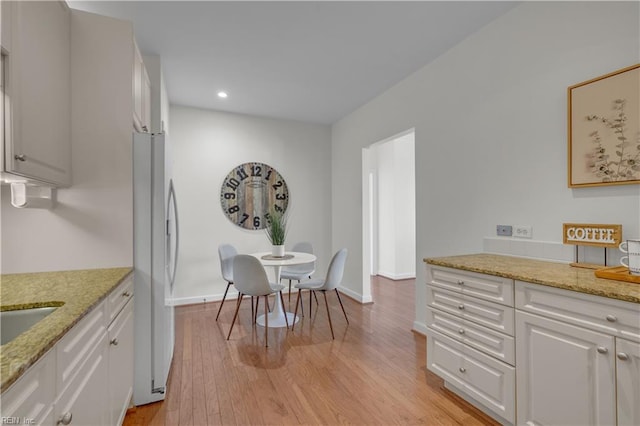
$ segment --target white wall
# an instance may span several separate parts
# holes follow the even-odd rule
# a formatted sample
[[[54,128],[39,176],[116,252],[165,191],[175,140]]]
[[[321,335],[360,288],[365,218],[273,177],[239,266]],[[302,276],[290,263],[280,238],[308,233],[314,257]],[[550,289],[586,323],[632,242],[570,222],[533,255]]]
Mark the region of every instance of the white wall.
[[[245,162],[263,162],[277,169],[287,182],[290,196],[289,211],[290,231],[285,245],[289,250],[296,241],[311,241],[318,259],[316,276],[324,277],[331,255],[331,202],[330,187],[331,177],[330,154],[331,147],[329,126],[278,120],[176,106],[171,106],[171,137],[173,149],[173,172],[179,211],[181,242],[175,293],[176,303],[189,303],[221,299],[226,285],[221,275],[217,249],[220,244],[227,243],[233,244],[242,253],[271,250],[264,231],[243,230],[227,219],[220,206],[220,187],[224,178],[233,167]]]
[[[29,272],[127,266],[133,265],[132,166],[132,101],[131,77],[133,58],[133,31],[131,23],[73,10],[71,19],[72,57],[71,69],[72,93],[72,187],[58,191],[58,204],[53,210],[17,209],[10,205],[10,189],[2,188],[2,273]]]
[[[425,303],[423,257],[482,252],[483,237],[495,235],[495,224],[532,224],[534,238],[545,241],[561,241],[562,222],[622,223],[625,238],[640,236],[639,186],[635,185],[567,189],[566,90],[571,85],[637,63],[640,50],[639,5],[634,2],[527,2],[521,4],[468,38],[433,62],[335,124],[332,129],[333,213],[332,246],[350,248],[350,258],[343,284],[356,293],[362,293],[362,228],[352,225],[361,220],[362,181],[360,168],[362,148],[408,128],[415,128],[417,229],[416,329],[424,327]]]
[[[414,136],[412,132],[396,139],[376,145],[371,148],[375,151],[377,158],[378,194],[377,200],[378,210],[378,274],[393,279],[405,279],[415,277],[415,165]]]

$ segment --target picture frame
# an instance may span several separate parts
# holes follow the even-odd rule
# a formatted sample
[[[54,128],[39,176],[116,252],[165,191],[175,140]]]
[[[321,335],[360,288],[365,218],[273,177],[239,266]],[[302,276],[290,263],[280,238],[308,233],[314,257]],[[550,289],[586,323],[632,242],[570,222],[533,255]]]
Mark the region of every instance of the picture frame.
[[[611,185],[640,184],[640,63],[569,87],[568,94],[568,187],[573,188]]]

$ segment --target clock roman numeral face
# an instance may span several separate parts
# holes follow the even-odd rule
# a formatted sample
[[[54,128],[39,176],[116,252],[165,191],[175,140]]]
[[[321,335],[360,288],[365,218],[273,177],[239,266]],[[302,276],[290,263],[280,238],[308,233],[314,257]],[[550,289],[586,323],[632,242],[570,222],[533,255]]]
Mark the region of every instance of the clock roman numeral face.
[[[272,167],[264,163],[250,162],[239,165],[231,170],[226,176],[222,184],[220,194],[221,206],[224,213],[233,223],[245,229],[258,230],[266,227],[271,210],[284,213],[288,207],[289,195],[287,184],[280,174]]]

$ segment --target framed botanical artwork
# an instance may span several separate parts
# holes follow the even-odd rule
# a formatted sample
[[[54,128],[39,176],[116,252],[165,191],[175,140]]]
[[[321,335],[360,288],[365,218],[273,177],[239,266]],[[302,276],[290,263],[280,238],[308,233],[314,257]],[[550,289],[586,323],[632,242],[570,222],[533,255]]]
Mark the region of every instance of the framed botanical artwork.
[[[640,183],[640,63],[572,86],[568,88],[568,187],[583,187]]]

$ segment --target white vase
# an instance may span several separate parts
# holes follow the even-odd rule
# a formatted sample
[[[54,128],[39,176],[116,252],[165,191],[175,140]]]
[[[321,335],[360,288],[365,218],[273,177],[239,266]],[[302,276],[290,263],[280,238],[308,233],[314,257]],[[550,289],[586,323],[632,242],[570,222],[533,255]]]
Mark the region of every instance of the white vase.
[[[272,248],[272,255],[275,257],[283,257],[285,253],[285,246],[283,245],[273,245]]]

